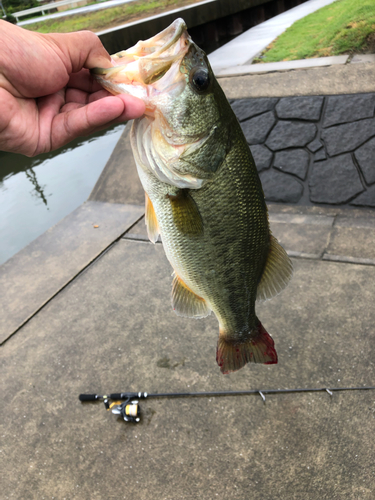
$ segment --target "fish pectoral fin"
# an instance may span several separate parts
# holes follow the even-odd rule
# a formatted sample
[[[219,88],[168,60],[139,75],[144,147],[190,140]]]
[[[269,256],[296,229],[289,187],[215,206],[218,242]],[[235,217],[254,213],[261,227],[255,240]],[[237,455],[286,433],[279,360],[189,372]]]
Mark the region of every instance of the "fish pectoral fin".
[[[177,194],[168,194],[167,197],[171,202],[173,220],[177,229],[185,235],[192,236],[197,236],[203,233],[203,222],[198,208],[188,189],[180,189]]]
[[[293,274],[293,267],[291,261],[283,247],[280,245],[275,237],[271,235],[270,246],[264,270],[257,288],[257,295],[256,299],[259,301],[267,300],[279,294],[288,284]]]
[[[157,240],[160,233],[159,227],[155,211],[149,196],[145,192],[145,224],[146,222],[148,236],[151,242],[155,244]]]
[[[198,318],[202,318],[210,315],[211,311],[205,300],[197,295],[186,285],[182,279],[175,275],[172,284],[172,307],[177,315],[184,317]]]
[[[254,330],[250,332],[247,338],[243,338],[237,339],[230,336],[224,332],[220,332],[220,336],[218,342],[216,360],[223,374],[227,374],[238,370],[250,362],[268,364],[276,364],[278,361],[273,339],[264,328],[258,319],[258,322]]]

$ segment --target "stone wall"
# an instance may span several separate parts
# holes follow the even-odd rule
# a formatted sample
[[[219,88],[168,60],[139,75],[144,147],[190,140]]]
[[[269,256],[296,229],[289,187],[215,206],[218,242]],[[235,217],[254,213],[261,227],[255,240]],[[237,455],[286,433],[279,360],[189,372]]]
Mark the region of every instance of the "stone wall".
[[[231,105],[240,123],[255,160],[267,201],[306,204],[350,205],[375,207],[375,93],[370,94],[244,99],[231,101]]]

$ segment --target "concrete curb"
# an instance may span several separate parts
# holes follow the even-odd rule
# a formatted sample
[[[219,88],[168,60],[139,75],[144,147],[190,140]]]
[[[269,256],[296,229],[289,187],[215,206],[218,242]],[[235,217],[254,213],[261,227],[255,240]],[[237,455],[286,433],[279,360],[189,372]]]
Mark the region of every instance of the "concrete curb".
[[[279,97],[321,95],[353,94],[375,92],[375,64],[363,63],[359,64],[336,65],[325,67],[318,67],[286,71],[276,71],[272,73],[254,74],[249,74],[241,76],[225,77],[220,77],[219,82],[228,99],[252,98],[261,97]]]
[[[216,73],[216,78],[224,77],[239,76],[256,73],[266,73],[278,71],[285,71],[308,68],[346,64],[349,57],[347,54],[342,56],[338,56],[318,58],[290,61],[284,61],[272,63],[265,63],[245,65],[231,67],[220,70]]]

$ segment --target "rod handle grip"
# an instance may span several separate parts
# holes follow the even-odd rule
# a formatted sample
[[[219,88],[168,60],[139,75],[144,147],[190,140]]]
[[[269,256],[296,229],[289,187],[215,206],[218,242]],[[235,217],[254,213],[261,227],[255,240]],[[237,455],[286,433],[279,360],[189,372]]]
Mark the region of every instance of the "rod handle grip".
[[[115,400],[119,400],[128,399],[129,395],[126,393],[111,393],[109,396],[110,399]]]
[[[90,401],[94,401],[98,400],[98,395],[94,394],[80,394],[79,396],[79,400],[82,402]]]

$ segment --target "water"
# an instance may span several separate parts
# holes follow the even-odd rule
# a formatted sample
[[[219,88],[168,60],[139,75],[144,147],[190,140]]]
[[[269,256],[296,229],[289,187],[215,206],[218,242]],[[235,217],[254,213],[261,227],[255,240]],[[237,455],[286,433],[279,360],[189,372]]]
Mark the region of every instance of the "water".
[[[89,195],[112,152],[124,129],[125,125],[121,124],[87,138],[76,140],[55,152],[41,155],[35,158],[28,158],[22,155],[0,152],[0,264],[2,264],[25,246],[83,203]]]

